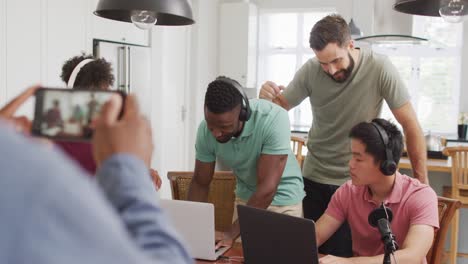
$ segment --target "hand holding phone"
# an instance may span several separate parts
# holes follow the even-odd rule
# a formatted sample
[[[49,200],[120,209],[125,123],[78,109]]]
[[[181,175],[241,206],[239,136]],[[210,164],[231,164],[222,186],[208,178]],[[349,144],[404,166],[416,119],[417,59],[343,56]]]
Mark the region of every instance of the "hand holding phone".
[[[124,104],[119,97],[112,97],[111,100],[104,104],[101,114],[96,122],[96,129],[92,140],[93,146],[93,154],[98,167],[107,159],[112,155],[120,153],[131,154],[139,158],[144,161],[148,168],[150,167],[151,158],[153,150],[153,144],[151,127],[147,119],[141,113],[139,109],[136,97],[131,95],[126,98]],[[122,103],[124,106],[124,112],[121,119],[118,118]]]
[[[116,94],[125,99],[125,97],[122,93],[117,91],[96,90],[63,89],[47,88],[40,88],[35,92],[36,100],[32,130],[33,135],[45,137],[55,140],[74,141],[90,141],[95,127],[95,122],[101,111],[103,104],[109,100],[111,96]]]
[[[27,134],[31,133],[31,122],[28,118],[24,116],[16,117],[14,116],[16,112],[23,104],[26,101],[34,94],[37,89],[39,89],[39,85],[35,85],[28,88],[16,97],[9,102],[3,107],[0,110],[0,117],[6,120],[14,126],[17,131]]]

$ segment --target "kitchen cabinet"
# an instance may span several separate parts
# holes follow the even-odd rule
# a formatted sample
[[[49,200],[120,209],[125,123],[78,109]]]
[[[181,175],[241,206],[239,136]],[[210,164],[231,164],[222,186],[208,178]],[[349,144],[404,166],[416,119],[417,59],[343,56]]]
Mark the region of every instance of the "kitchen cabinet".
[[[256,88],[257,66],[257,52],[258,12],[257,8],[253,3],[239,2],[235,3],[224,3],[220,5],[220,9],[219,46],[219,74],[235,79],[243,86],[249,88]]]

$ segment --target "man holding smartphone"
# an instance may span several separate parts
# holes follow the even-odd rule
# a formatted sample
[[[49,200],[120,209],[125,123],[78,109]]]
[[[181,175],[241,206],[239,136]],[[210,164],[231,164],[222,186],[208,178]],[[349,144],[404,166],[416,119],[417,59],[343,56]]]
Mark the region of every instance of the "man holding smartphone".
[[[0,210],[2,217],[0,244],[0,259],[8,263],[34,263],[38,264],[73,263],[187,263],[193,262],[170,224],[159,207],[154,189],[147,174],[153,149],[150,125],[138,109],[136,98],[132,95],[126,98],[124,116],[118,121],[118,117],[123,101],[117,95],[104,105],[103,110],[97,121],[93,142],[93,151],[98,167],[97,177],[100,191],[95,183],[84,176],[84,172],[54,149],[48,148],[18,134],[8,127],[8,123],[13,124],[16,131],[29,132],[30,124],[26,118],[13,118],[14,113],[19,106],[31,96],[38,87],[32,87],[11,102],[0,111],[0,166],[3,172],[0,178],[0,186],[6,186],[0,193]]]

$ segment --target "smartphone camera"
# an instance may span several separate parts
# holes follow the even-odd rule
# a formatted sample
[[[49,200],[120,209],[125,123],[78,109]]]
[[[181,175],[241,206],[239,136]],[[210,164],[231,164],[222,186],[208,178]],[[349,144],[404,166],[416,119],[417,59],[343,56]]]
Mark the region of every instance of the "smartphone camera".
[[[123,93],[116,91],[94,90],[65,89],[47,88],[41,88],[36,91],[36,101],[32,131],[33,135],[45,137],[57,140],[72,141],[89,141],[92,136],[96,120],[100,113],[103,105],[110,99],[112,95],[117,94],[125,98]]]

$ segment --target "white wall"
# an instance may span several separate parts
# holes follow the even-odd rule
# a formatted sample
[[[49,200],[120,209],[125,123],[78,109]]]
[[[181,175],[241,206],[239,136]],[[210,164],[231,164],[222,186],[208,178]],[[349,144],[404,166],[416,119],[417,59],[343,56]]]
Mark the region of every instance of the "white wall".
[[[463,26],[464,28],[463,50],[462,59],[461,80],[460,105],[460,111],[463,112],[468,112],[468,58],[468,21],[465,21]]]
[[[191,29],[192,31],[191,48],[190,50],[191,54],[190,79],[187,92],[190,99],[188,102],[188,141],[187,158],[189,169],[192,170],[195,162],[195,151],[194,147],[197,128],[200,122],[204,118],[203,111],[204,97],[207,85],[217,77],[218,73],[218,25],[219,17],[218,19],[219,0],[193,0],[193,11],[196,23]]]
[[[278,8],[285,9],[289,8],[292,9],[298,9],[311,8],[309,9],[318,8],[336,8],[337,12],[347,19],[351,17],[353,11],[352,6],[352,1],[348,0],[330,0],[326,1],[318,0],[290,0],[286,1],[282,0],[256,0],[259,9],[265,8],[270,9],[274,9]]]
[[[4,97],[4,102],[11,98],[27,86],[33,83],[37,83],[41,79],[44,68],[41,65],[41,58],[43,43],[46,37],[41,34],[42,26],[44,22],[40,14],[39,10],[43,9],[41,1],[15,0],[5,0],[5,14],[2,26],[5,36],[4,42],[5,52],[0,60],[5,61],[4,76],[5,80],[0,88]],[[32,113],[32,105],[30,102],[25,108],[20,111],[21,114]],[[25,10],[24,6],[30,7]]]
[[[6,77],[6,64],[7,66],[6,57],[6,27],[7,23],[6,6],[6,1],[2,0],[1,2],[0,0],[0,105],[3,105],[6,101],[6,88],[5,90],[7,80]]]

